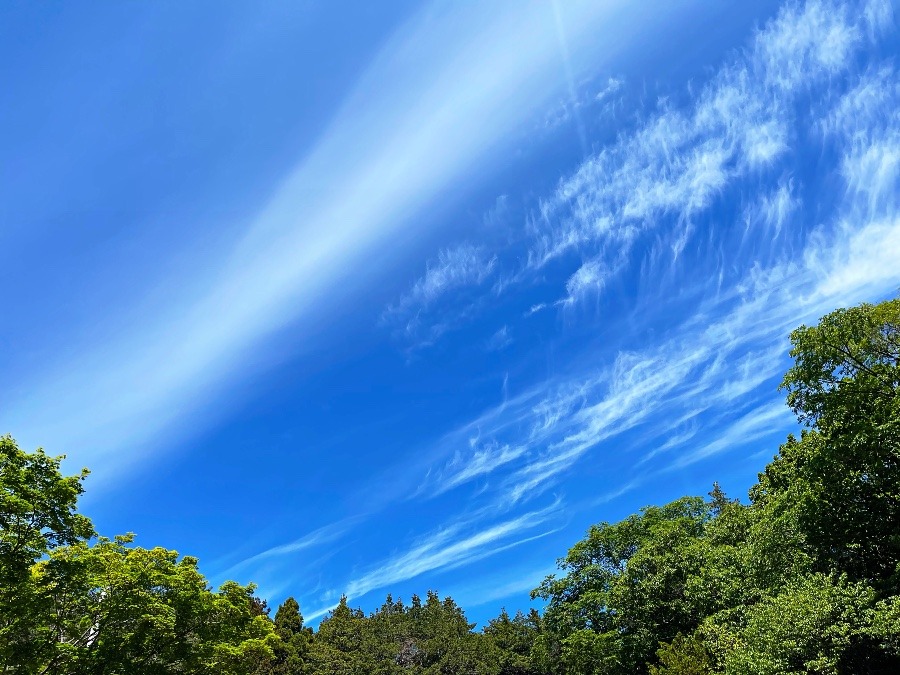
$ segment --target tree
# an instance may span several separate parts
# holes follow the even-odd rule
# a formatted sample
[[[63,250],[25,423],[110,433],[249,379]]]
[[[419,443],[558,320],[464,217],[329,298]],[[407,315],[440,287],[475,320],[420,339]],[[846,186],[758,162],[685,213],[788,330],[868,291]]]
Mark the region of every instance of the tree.
[[[350,608],[346,596],[342,596],[339,603],[320,624],[312,647],[310,656],[314,672],[332,675],[354,675],[358,673],[374,671],[375,663],[368,653],[368,626],[364,613],[360,610]]]
[[[275,659],[271,672],[277,675],[291,675],[303,673],[307,664],[313,631],[303,625],[303,618],[300,612],[298,603],[293,597],[289,597],[279,607],[275,615],[274,624],[275,632],[279,640],[274,649]]]
[[[540,628],[540,618],[536,611],[526,617],[520,610],[511,618],[504,607],[498,617],[493,619],[484,627],[483,632],[493,643],[499,651],[498,657],[501,675],[526,675],[537,672],[531,660],[531,651],[536,641]]]
[[[712,663],[706,648],[701,640],[694,636],[684,636],[679,634],[672,642],[662,645],[657,652],[658,665],[650,665],[649,670],[650,675],[707,675],[712,673]]]
[[[139,672],[149,675],[164,675],[172,672],[250,674],[271,659],[275,641],[270,620],[254,611],[253,587],[226,582],[217,593],[211,591],[205,578],[197,569],[197,560],[163,548],[146,549],[131,546],[132,534],[111,539],[102,538],[92,547],[83,542],[55,549],[47,559],[36,564],[33,573],[46,598],[44,623],[57,638],[55,651],[41,672],[77,675],[102,672],[111,675]]]
[[[802,326],[791,334],[793,365],[785,376],[782,385],[787,392],[787,401],[800,420],[813,429],[798,441],[789,441],[791,456],[783,454],[767,469],[769,489],[776,487],[773,475],[786,466],[788,482],[801,485],[806,497],[799,503],[797,517],[807,539],[821,562],[820,572],[832,568],[849,573],[853,578],[898,585],[897,570],[900,559],[900,428],[900,298],[874,305],[865,304],[828,313],[815,327]]]
[[[683,498],[662,507],[649,507],[615,525],[607,523],[591,527],[586,538],[574,546],[559,564],[566,573],[562,578],[548,577],[532,595],[548,601],[543,624],[550,635],[548,660],[560,663],[567,672],[646,672],[646,663],[652,659],[660,643],[671,640],[679,633],[692,632],[709,610],[710,597],[689,593],[691,576],[698,576],[707,557],[702,537],[712,517],[711,507],[700,498]]]
[[[77,499],[82,493],[87,470],[66,478],[60,471],[61,457],[49,457],[40,449],[33,453],[23,452],[9,435],[0,437],[0,671],[31,672],[44,660],[53,648],[53,637],[41,623],[40,609],[47,601],[32,575],[32,564],[61,545],[78,543],[91,537],[94,531],[90,520],[76,512]]]
[[[734,644],[725,657],[725,672],[770,674],[795,672],[813,673],[867,672],[840,668],[844,662],[852,658],[852,648],[864,631],[868,609],[874,600],[874,591],[863,584],[850,582],[845,578],[816,574],[792,582],[781,592],[765,599],[751,608],[746,619],[746,625],[736,632]]]

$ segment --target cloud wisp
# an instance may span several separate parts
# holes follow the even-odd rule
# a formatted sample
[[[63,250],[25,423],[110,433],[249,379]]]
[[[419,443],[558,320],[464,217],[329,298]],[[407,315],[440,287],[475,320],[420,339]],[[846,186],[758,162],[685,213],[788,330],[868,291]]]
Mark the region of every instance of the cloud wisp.
[[[435,316],[428,311],[437,302],[448,294],[460,292],[468,288],[477,288],[490,279],[497,262],[496,256],[488,256],[483,247],[477,247],[470,244],[463,244],[456,247],[440,251],[436,259],[428,262],[424,275],[417,280],[406,294],[384,311],[381,320],[383,324],[390,325],[407,340],[422,346],[432,343],[452,326],[445,310]]]
[[[505,7],[457,6],[449,18],[439,11],[423,11],[398,30],[375,59],[311,151],[280,184],[232,246],[228,260],[197,260],[192,278],[181,279],[170,302],[135,313],[139,319],[90,353],[77,353],[23,382],[9,383],[17,398],[4,403],[1,421],[27,444],[44,443],[52,450],[65,448],[77,462],[91,464],[107,473],[155,452],[153,441],[171,442],[207,424],[226,385],[237,383],[247,370],[248,354],[265,339],[301,317],[327,319],[337,297],[359,287],[378,270],[371,251],[392,244],[391,235],[408,226],[415,215],[446,186],[464,178],[465,169],[476,162],[491,163],[487,150],[497,148],[566,84],[559,79],[558,35],[548,7],[510,5]],[[618,3],[568,2],[563,13],[576,71],[605,58],[596,35],[619,16]],[[454,280],[435,269],[411,294],[423,302]],[[138,290],[133,304],[142,305]]]
[[[299,553],[306,553],[312,550],[338,541],[359,519],[354,519],[324,526],[294,540],[287,543],[274,546],[252,555],[230,565],[216,576],[223,579],[229,578],[250,568],[257,567],[266,560],[295,555]]]
[[[787,333],[801,321],[813,320],[838,305],[884,296],[900,283],[900,221],[900,124],[897,70],[890,59],[880,60],[875,44],[896,33],[888,4],[880,0],[859,3],[812,0],[804,4],[789,4],[682,109],[667,107],[589,159],[540,205],[540,217],[533,219],[525,266],[517,276],[558,268],[576,252],[582,263],[564,282],[563,309],[591,292],[596,298],[612,278],[639,268],[643,285],[663,296],[697,287],[703,299],[667,327],[665,339],[651,347],[618,350],[599,359],[582,356],[572,375],[544,382],[444,438],[436,454],[452,456],[429,473],[429,487],[420,493],[437,496],[471,481],[485,481],[512,501],[533,498],[558,482],[585,455],[633,429],[662,434],[658,419],[718,419],[739,415],[734,425],[686,434],[680,443],[662,442],[645,453],[638,472],[656,472],[664,454],[670,470],[679,469],[791,425],[773,387],[783,367]],[[844,183],[828,217],[807,210],[800,179],[791,176],[796,157],[824,145],[835,162],[831,170]],[[731,257],[729,263],[703,267],[719,282],[700,287],[688,272],[698,265],[697,254],[678,256],[689,245]],[[749,188],[760,196],[745,207],[722,212],[720,195]],[[545,308],[547,303],[534,303],[525,318]],[[659,251],[670,251],[664,266]]]
[[[562,506],[558,500],[543,508],[527,512],[515,517],[485,525],[478,529],[476,523],[485,519],[489,513],[485,511],[461,518],[420,538],[404,551],[396,553],[372,566],[370,570],[346,582],[343,587],[343,593],[350,599],[360,598],[373,591],[415,578],[427,573],[447,571],[464,566],[546,536],[554,531],[553,527],[547,528],[553,520],[559,518]],[[310,613],[307,618],[313,619],[323,615],[334,606],[335,601]]]

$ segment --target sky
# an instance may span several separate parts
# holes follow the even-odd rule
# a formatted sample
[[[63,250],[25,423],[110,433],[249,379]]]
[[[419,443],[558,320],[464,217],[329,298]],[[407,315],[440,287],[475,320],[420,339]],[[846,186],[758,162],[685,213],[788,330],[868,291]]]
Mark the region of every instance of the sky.
[[[724,1],[363,2],[188,2],[2,3],[0,17],[0,433],[11,433],[24,448],[66,455],[65,470],[92,469],[82,507],[103,534],[136,532],[138,545],[160,545],[196,556],[211,582],[252,581],[273,607],[291,594],[314,625],[344,596],[365,610],[430,589],[453,596],[475,622],[531,605],[528,594],[593,523],[617,520],[645,506],[710,491],[713,481],[740,498],[796,424],[777,385],[789,362],[789,331],[840,306],[894,297],[900,287],[900,26],[891,0]]]

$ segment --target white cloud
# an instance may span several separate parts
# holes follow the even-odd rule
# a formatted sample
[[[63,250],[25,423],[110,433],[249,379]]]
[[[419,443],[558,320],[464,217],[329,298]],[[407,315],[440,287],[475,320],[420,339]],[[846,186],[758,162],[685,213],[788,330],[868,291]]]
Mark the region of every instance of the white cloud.
[[[500,351],[512,344],[513,338],[511,337],[509,327],[505,324],[493,334],[488,340],[486,344],[487,351]]]
[[[515,453],[496,463],[486,462],[483,454],[457,454],[452,463],[453,471],[436,474],[440,492],[461,485],[467,479],[500,469],[507,471],[495,488],[513,502],[539,495],[551,487],[587,453],[633,428],[678,414],[694,417],[705,410],[727,413],[766,382],[773,386],[769,402],[732,425],[728,433],[674,460],[674,466],[682,467],[728,449],[741,434],[749,441],[777,427],[788,428],[789,411],[774,391],[778,376],[783,371],[788,332],[800,322],[814,320],[837,305],[889,292],[900,280],[900,221],[874,220],[845,231],[839,239],[814,239],[805,252],[803,266],[787,260],[767,269],[753,272],[736,297],[725,297],[687,317],[674,337],[645,352],[620,352],[611,368],[588,369],[573,379],[550,387],[544,383],[482,418],[478,426],[484,444],[502,448],[515,447]],[[464,469],[471,461],[473,469],[470,474]]]
[[[524,316],[527,317],[531,316],[542,311],[548,307],[547,303],[537,303],[532,305],[525,313]]]
[[[860,13],[856,4],[813,0],[803,5],[788,5],[773,22],[759,32],[748,49],[732,63],[724,66],[702,91],[690,110],[664,109],[638,129],[586,161],[576,173],[561,182],[555,194],[541,205],[541,217],[534,221],[535,239],[528,252],[527,267],[540,268],[571,250],[598,251],[602,257],[613,251],[621,257],[640,231],[665,227],[672,220],[688,224],[697,214],[709,208],[718,195],[738,181],[770,166],[788,151],[798,123],[797,102],[813,88],[832,81],[838,73],[849,73],[869,31],[870,15],[884,16],[884,1],[864,2]],[[767,207],[766,219],[783,223],[792,207],[789,181]],[[858,107],[878,98],[878,83],[870,83],[858,93]],[[886,111],[876,103],[869,106],[870,118]],[[895,89],[897,78],[880,77]],[[872,165],[869,172],[879,181],[878,167]]]
[[[483,475],[489,474],[500,467],[517,459],[527,450],[527,446],[518,446],[500,445],[495,441],[480,444],[474,438],[471,445],[473,451],[464,458],[459,454],[446,468],[440,478],[441,482],[436,493],[438,494]]]
[[[345,592],[350,597],[360,597],[373,590],[414,578],[426,572],[456,568],[534,539],[535,536],[546,536],[546,531],[521,539],[513,538],[526,531],[532,531],[551,520],[559,511],[559,501],[543,509],[525,513],[517,517],[494,524],[474,532],[468,531],[469,523],[460,521],[424,537],[404,552],[373,565],[371,570],[346,584]]]
[[[523,266],[516,272],[498,271],[499,282],[491,289],[496,295],[525,287],[524,281],[540,279],[549,264],[577,251],[583,263],[569,274],[561,304],[570,305],[592,293],[599,298],[612,279],[637,266],[634,246],[655,236],[657,244],[640,266],[646,277],[654,274],[661,279],[659,250],[671,250],[670,264],[676,263],[698,233],[710,238],[721,227],[723,238],[731,226],[717,222],[715,230],[697,224],[709,218],[722,193],[748,189],[763,193],[744,209],[745,236],[774,253],[777,241],[783,255],[793,255],[811,225],[794,177],[775,166],[795,153],[809,153],[798,145],[818,127],[831,142],[851,148],[840,164],[849,190],[881,202],[882,213],[896,205],[896,165],[900,158],[897,139],[887,128],[900,105],[894,64],[873,65],[857,77],[860,55],[893,28],[889,4],[884,0],[845,2],[838,0],[811,0],[804,4],[787,4],[774,19],[756,33],[747,48],[732,57],[681,110],[664,102],[661,110],[588,159],[547,198],[540,201],[537,214],[526,222],[528,237]],[[617,90],[622,84],[613,78],[608,87]],[[547,305],[538,302],[527,316]],[[470,320],[485,304],[465,316]],[[762,227],[768,233],[749,232]],[[741,218],[725,216],[737,224]],[[859,80],[848,89],[847,81]]]
[[[780,400],[759,407],[745,414],[716,435],[715,439],[683,454],[665,469],[670,470],[679,469],[719,453],[745,445],[762,437],[781,432],[792,423],[793,415],[787,406]]]
[[[565,304],[572,304],[583,298],[588,294],[599,294],[606,282],[607,271],[601,261],[594,259],[583,264],[566,282],[566,289],[567,295],[565,299]]]
[[[750,207],[745,210],[745,220],[748,227],[759,226],[766,228],[771,237],[778,237],[785,226],[789,224],[789,219],[802,207],[802,200],[796,195],[793,179],[781,180],[775,190],[764,194]]]
[[[505,569],[503,573],[486,579],[480,577],[470,584],[450,589],[449,595],[457,601],[462,607],[476,607],[515,596],[515,606],[517,610],[521,605],[523,597],[527,598],[530,591],[538,587],[548,575],[557,572],[557,567],[545,565],[541,567],[509,570]]]
[[[799,323],[815,319],[839,305],[892,292],[900,280],[900,222],[897,218],[900,147],[896,72],[891,64],[880,64],[854,77],[856,51],[885,26],[883,3],[869,2],[853,13],[848,4],[814,0],[804,5],[790,5],[769,25],[682,110],[665,108],[588,160],[542,202],[530,229],[523,272],[542,273],[567,252],[578,251],[582,263],[565,281],[568,303],[603,289],[610,277],[625,269],[640,236],[650,233],[675,252],[673,264],[689,276],[688,239],[703,231],[727,258],[727,231],[749,225],[756,244],[793,236],[791,254],[740,261],[725,287],[699,297],[687,314],[678,314],[650,346],[583,354],[551,376],[491,409],[440,440],[430,472],[420,483],[417,497],[436,498],[475,482],[492,503],[515,509],[553,487],[590,455],[601,461],[625,450],[615,442],[630,432],[650,439],[672,434],[615,479],[622,482],[600,498],[609,501],[665,470],[675,471],[790,427],[790,413],[774,389],[784,365],[788,332]],[[423,574],[468,564],[541,535],[555,511],[546,508],[493,524],[494,511],[456,522],[430,534],[348,582],[344,589],[353,597]],[[452,292],[483,285],[499,271],[499,258],[476,245],[444,250],[394,308],[399,315],[437,307],[441,314]],[[835,213],[807,218],[800,183],[778,165],[789,157],[803,134],[813,131],[838,158],[843,193],[836,195]],[[739,214],[709,216],[719,194],[749,187],[758,197]],[[432,326],[431,337],[443,330],[452,317]],[[508,338],[510,327],[504,324],[495,337]],[[536,302],[526,316],[547,308]],[[817,92],[813,106],[803,96]]]
[[[466,286],[476,286],[481,284],[493,273],[497,260],[496,256],[488,256],[482,248],[466,244],[453,248],[440,251],[437,259],[427,262],[425,274],[415,282],[409,292],[387,310],[388,315],[405,315],[426,309],[443,295]]]
[[[353,521],[344,521],[319,528],[305,535],[287,543],[274,546],[246,558],[231,565],[216,577],[229,578],[239,571],[258,564],[267,559],[287,556],[302,552],[337,541],[353,525]]]
[[[804,5],[789,5],[774,22],[760,30],[749,47],[721,69],[684,110],[666,107],[584,163],[543,202],[530,225],[522,270],[509,277],[519,280],[526,274],[542,275],[574,250],[582,262],[565,280],[568,302],[602,290],[609,279],[633,261],[636,242],[650,232],[657,249],[675,248],[672,264],[687,279],[693,272],[688,239],[703,235],[724,261],[748,242],[763,252],[734,261],[712,291],[677,306],[691,311],[677,314],[649,346],[589,351],[570,359],[556,374],[509,398],[446,436],[434,450],[434,464],[416,496],[428,499],[470,486],[479,498],[514,509],[557,486],[590,456],[595,468],[631,449],[643,450],[632,464],[618,458],[611,486],[592,504],[612,500],[649,480],[786,432],[795,425],[775,386],[785,366],[789,330],[838,306],[888,294],[900,283],[900,203],[900,122],[895,69],[891,63],[871,65],[857,76],[859,50],[885,30],[884,2],[853,4],[814,0]],[[453,528],[435,533],[355,581],[362,592],[463,560],[470,562],[515,535],[518,518],[470,535]],[[814,212],[801,195],[803,183],[785,168],[809,137],[821,139],[830,157],[838,157],[834,177],[840,181],[831,213]],[[719,194],[750,191],[749,205],[725,215],[714,210]],[[686,290],[660,284],[660,296]],[[536,302],[526,316],[547,308]]]
[[[624,85],[624,78],[618,77],[609,77],[606,83],[606,86],[596,93],[594,97],[595,101],[603,101],[619,91]]]

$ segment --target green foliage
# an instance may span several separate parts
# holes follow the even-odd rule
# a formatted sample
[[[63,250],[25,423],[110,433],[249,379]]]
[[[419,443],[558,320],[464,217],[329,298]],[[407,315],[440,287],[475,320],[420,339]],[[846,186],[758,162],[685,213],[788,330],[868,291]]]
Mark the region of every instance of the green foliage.
[[[657,652],[658,665],[651,664],[649,668],[650,675],[706,675],[712,673],[712,663],[707,650],[702,641],[694,636],[685,637],[679,634],[672,642],[662,645]]]
[[[334,675],[364,672],[376,672],[367,645],[370,641],[368,626],[363,612],[349,607],[346,597],[342,597],[339,604],[320,624],[317,636],[310,654],[314,672],[327,673]]]
[[[512,619],[504,608],[498,617],[490,621],[482,631],[498,650],[499,670],[500,675],[525,675],[541,672],[533,663],[532,650],[541,632],[542,624],[540,615],[533,609],[528,616],[519,611]]]
[[[864,627],[866,610],[873,600],[873,591],[864,585],[851,583],[844,577],[833,578],[817,574],[792,582],[777,595],[763,599],[747,612],[746,625],[736,632],[736,643],[725,655],[725,672],[770,674],[796,672],[810,672],[828,674],[840,672],[839,665]]]
[[[176,672],[245,674],[253,664],[271,658],[274,641],[270,621],[252,612],[252,586],[245,587],[229,581],[215,594],[197,569],[197,560],[162,548],[148,549],[129,546],[133,538],[129,535],[111,540],[102,538],[92,547],[83,542],[54,550],[48,559],[35,564],[34,573],[47,601],[45,621],[52,634],[59,636],[56,652],[47,663],[53,672],[78,674],[100,672],[116,674],[138,671],[149,675]]]
[[[93,528],[89,520],[75,511],[77,499],[83,491],[82,483],[87,474],[86,469],[76,476],[64,477],[59,470],[62,457],[49,457],[40,449],[33,453],[23,452],[9,435],[0,438],[0,671],[30,672],[38,668],[55,649],[52,633],[43,621],[41,611],[49,599],[32,569],[34,562],[58,546],[78,543],[92,536]]]
[[[570,669],[584,669],[586,663],[603,662],[601,672],[642,672],[661,642],[667,642],[680,633],[692,631],[716,600],[717,592],[688,593],[692,578],[700,575],[708,556],[707,546],[702,537],[713,516],[711,506],[699,498],[684,498],[662,507],[649,507],[617,524],[604,523],[591,528],[586,539],[576,544],[559,564],[566,573],[562,578],[548,577],[533,594],[548,601],[544,619],[545,628],[558,640],[550,649]]]
[[[879,601],[869,613],[866,632],[883,651],[886,656],[900,658],[900,596],[895,595],[886,599]]]
[[[293,597],[289,597],[279,607],[275,615],[274,622],[275,632],[278,640],[274,648],[275,661],[271,666],[269,671],[274,675],[288,675],[304,672],[309,660],[310,645],[313,637],[313,631],[303,625],[303,618],[300,612],[299,605]]]
[[[877,305],[866,304],[825,315],[817,326],[799,328],[791,334],[793,365],[781,384],[788,393],[788,403],[800,419],[816,429],[799,443],[813,444],[789,470],[787,478],[805,493],[796,513],[823,571],[835,567],[854,578],[886,583],[900,564],[900,445],[900,298]]]
[[[0,438],[0,627],[0,670],[13,673],[52,673],[61,675],[118,674],[218,673],[244,675],[271,659],[275,639],[270,621],[254,611],[252,588],[229,582],[213,593],[197,568],[197,560],[162,548],[146,549],[131,546],[133,535],[90,541],[94,530],[89,520],[74,511],[86,472],[68,478],[60,475],[60,458],[48,458],[41,450],[31,454],[21,451],[10,437]]]
[[[799,439],[791,435],[750,492],[750,505],[730,501],[716,484],[707,503],[688,497],[662,507],[651,507],[619,523],[594,526],[560,563],[563,577],[549,577],[533,594],[548,601],[544,619],[545,633],[535,642],[546,672],[612,673],[673,672],[800,673],[900,672],[897,599],[900,578],[900,300],[832,312],[816,326],[799,328],[791,334],[793,365],[782,382],[789,404],[806,426]]]
[[[495,644],[484,635],[474,633],[462,610],[448,597],[442,601],[434,592],[429,592],[424,603],[415,595],[408,607],[389,596],[380,609],[367,616],[359,610],[350,609],[345,597],[321,623],[313,641],[311,653],[311,671],[318,673],[445,673],[500,674],[501,655]]]

